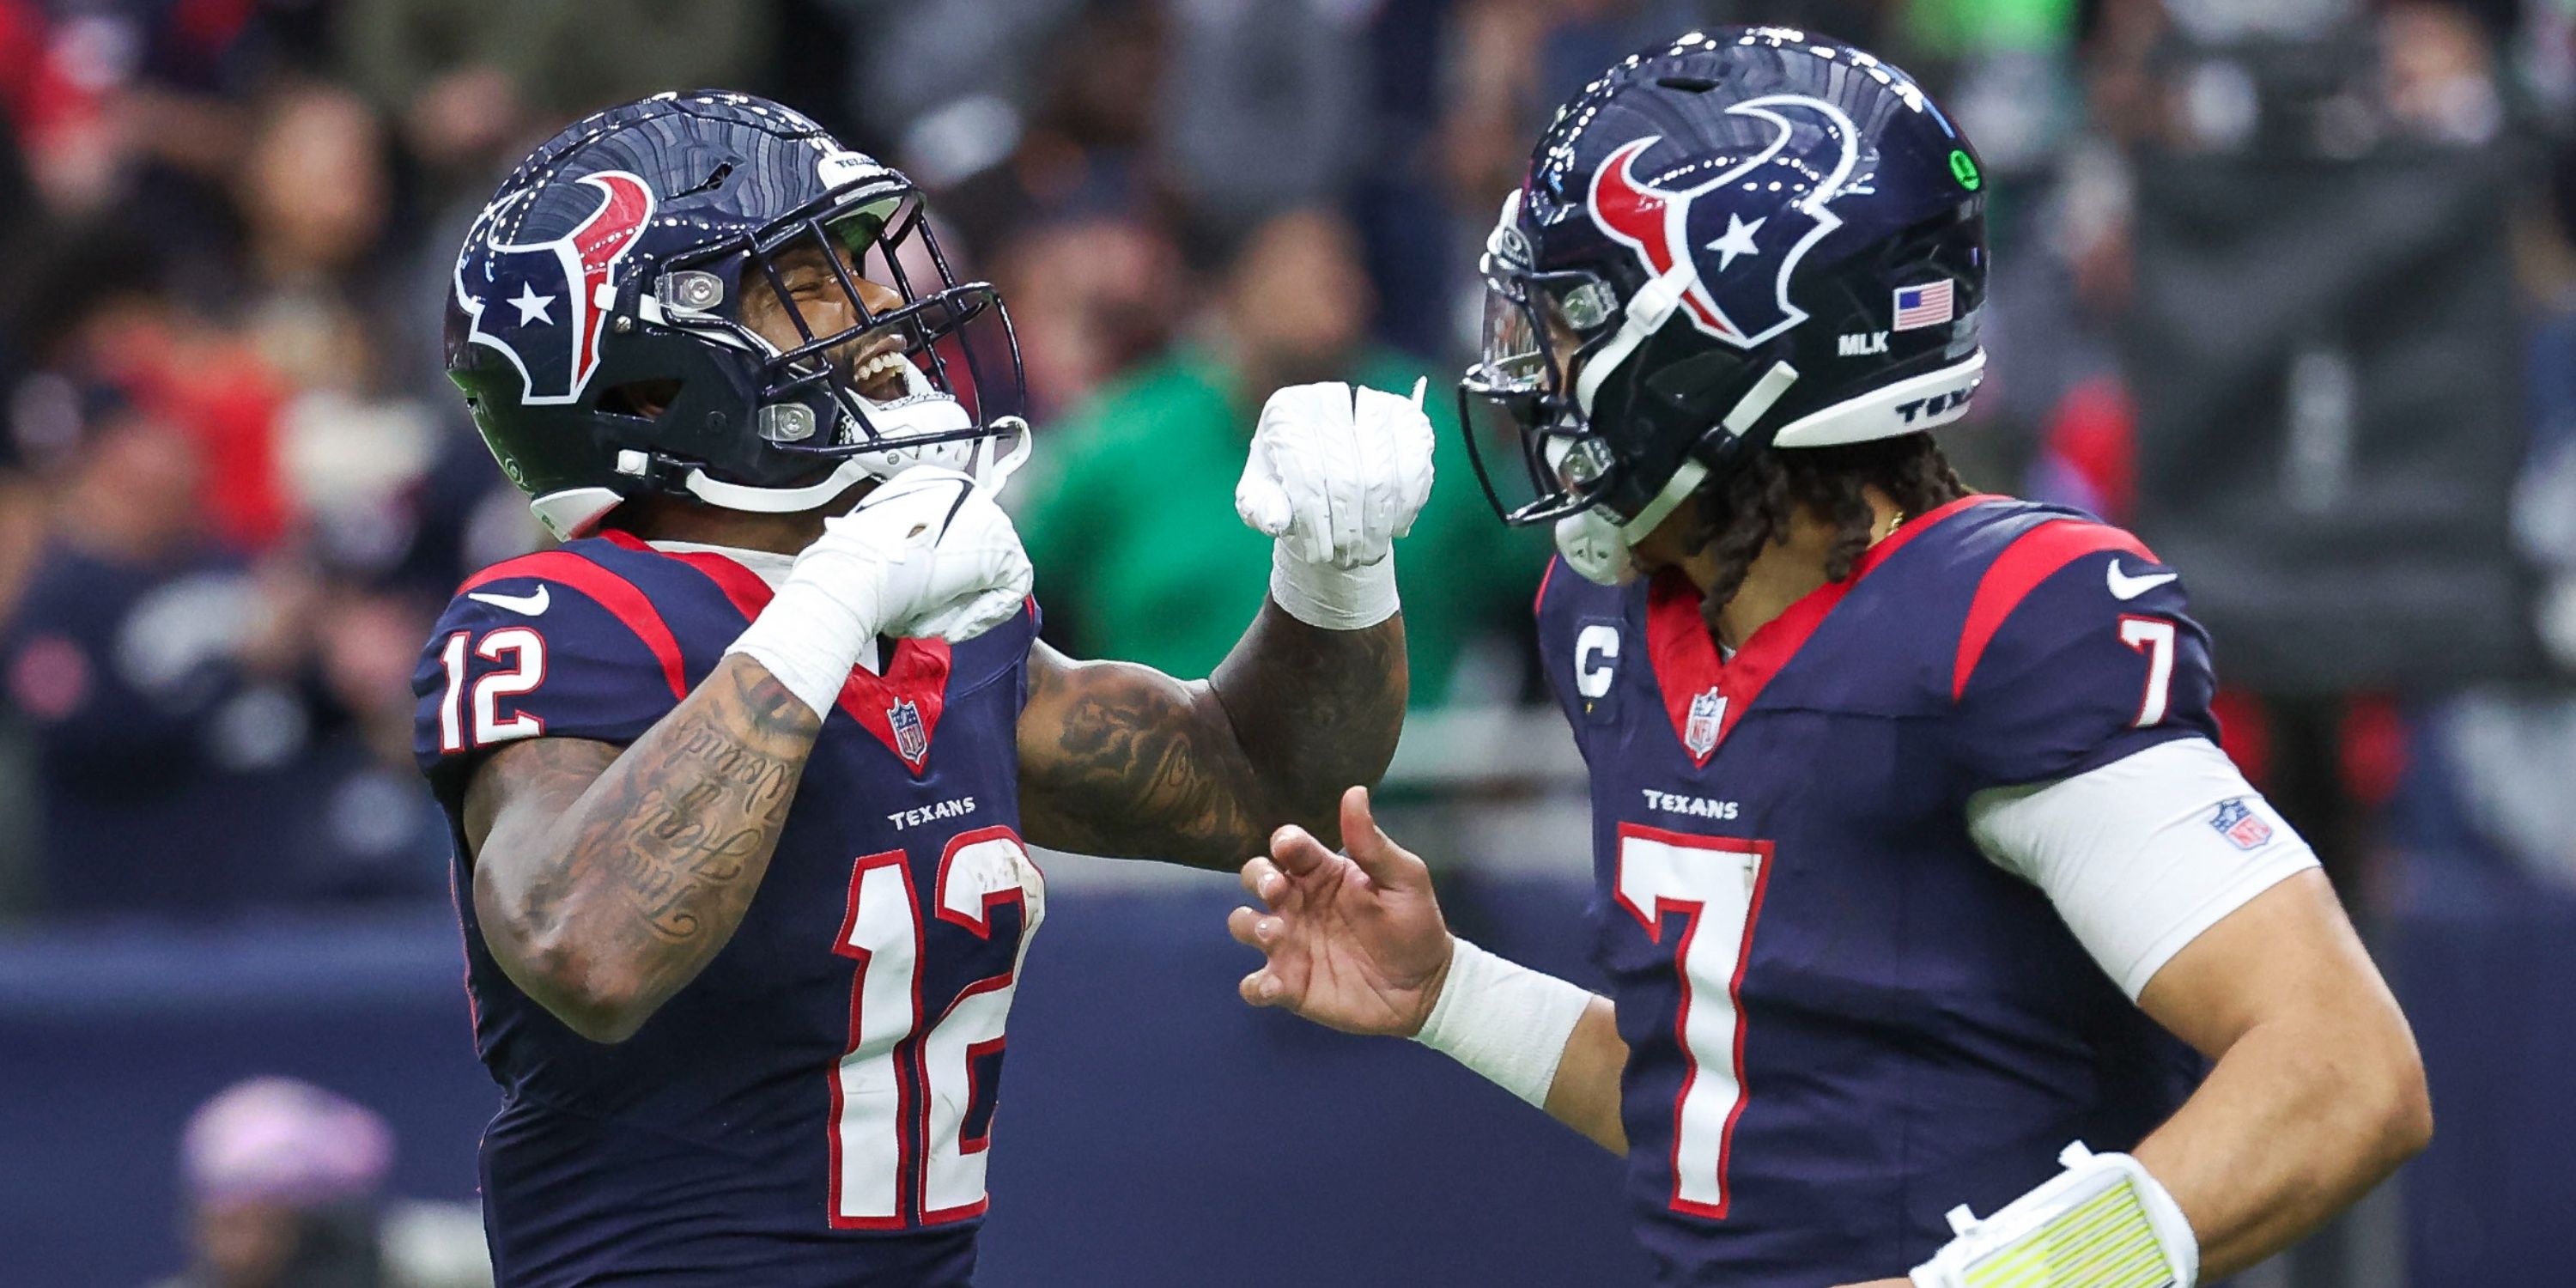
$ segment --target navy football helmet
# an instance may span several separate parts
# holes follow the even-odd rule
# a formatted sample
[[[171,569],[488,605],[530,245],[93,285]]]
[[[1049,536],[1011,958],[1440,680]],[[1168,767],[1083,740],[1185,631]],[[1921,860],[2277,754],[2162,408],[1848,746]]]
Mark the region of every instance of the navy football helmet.
[[[1908,76],[1865,52],[1785,28],[1726,28],[1694,33],[1623,60],[1566,104],[1537,144],[1527,182],[1507,198],[1480,265],[1488,289],[1482,355],[1461,382],[1460,399],[1480,480],[1507,523],[1558,522],[1560,544],[1640,539],[1702,484],[1757,451],[1850,443],[1925,430],[1963,415],[1984,369],[1977,324],[1986,279],[1982,179],[1971,145]],[[1518,442],[1521,462],[1488,463],[1494,441]]]
[[[998,293],[988,283],[959,281],[928,222],[919,192],[901,173],[845,148],[804,115],[747,94],[701,91],[662,94],[592,115],[544,143],[505,179],[473,224],[455,266],[445,325],[446,364],[493,456],[557,537],[582,535],[624,499],[658,492],[743,511],[792,512],[819,506],[861,479],[928,462],[966,469],[991,460],[1002,437],[1026,447],[1020,356]],[[762,311],[793,322],[795,344],[776,344],[745,323],[745,304],[763,292]],[[829,272],[791,292],[782,265],[828,265]],[[843,314],[826,327],[813,304],[816,284]]]

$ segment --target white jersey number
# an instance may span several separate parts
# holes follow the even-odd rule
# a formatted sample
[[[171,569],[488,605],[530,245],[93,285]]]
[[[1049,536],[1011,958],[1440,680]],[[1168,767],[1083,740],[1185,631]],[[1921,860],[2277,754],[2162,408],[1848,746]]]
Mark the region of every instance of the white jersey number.
[[[2166,619],[2123,614],[2119,626],[2120,639],[2129,647],[2144,654],[2149,665],[2139,712],[2132,727],[2150,728],[2163,722],[2169,710],[2171,678],[2174,666],[2177,630],[2174,622]]]
[[[440,708],[441,752],[450,753],[503,741],[541,736],[545,727],[541,718],[526,712],[501,713],[501,699],[528,694],[542,685],[546,672],[546,641],[535,628],[513,626],[490,630],[471,649],[472,655],[496,663],[511,658],[511,669],[489,671],[470,685],[470,729],[467,723],[469,632],[457,631],[448,638],[440,655],[446,682]]]
[[[1745,1102],[1743,1051],[1746,1023],[1739,1005],[1740,990],[1771,861],[1770,842],[1679,834],[1628,823],[1621,825],[1615,888],[1616,901],[1643,926],[1650,940],[1664,944],[1664,918],[1675,913],[1686,918],[1673,942],[1682,993],[1675,1034],[1688,1066],[1675,1104],[1671,1146],[1674,1177],[1670,1208],[1688,1214],[1723,1220],[1728,1211],[1727,1164],[1732,1130]]]
[[[1007,971],[968,984],[935,1016],[922,1016],[921,958],[925,929],[905,852],[897,850],[862,857],[854,867],[845,919],[833,952],[859,962],[852,993],[850,1041],[833,1075],[829,1213],[834,1228],[889,1229],[966,1219],[984,1212],[987,1135],[967,1135],[972,1109],[990,1106],[993,1089],[977,1085],[976,1062],[1002,1048],[1005,1021],[1027,944],[1044,917],[1044,881],[1018,837],[1003,826],[965,832],[949,841],[938,866],[935,915],[989,940],[994,907],[1015,902],[1022,907],[1021,930]]]

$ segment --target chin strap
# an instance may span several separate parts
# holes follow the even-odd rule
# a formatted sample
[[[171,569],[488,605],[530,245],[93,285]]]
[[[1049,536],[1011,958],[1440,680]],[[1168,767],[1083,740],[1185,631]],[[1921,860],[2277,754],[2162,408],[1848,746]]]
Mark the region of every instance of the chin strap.
[[[796,513],[825,504],[871,474],[863,461],[850,460],[842,462],[832,473],[816,483],[794,488],[763,488],[725,482],[709,475],[702,469],[692,467],[683,478],[682,485],[694,497],[722,508],[755,513]]]
[[[1708,467],[1698,459],[1685,459],[1650,501],[1623,524],[1595,506],[1557,520],[1554,531],[1558,550],[1578,573],[1598,584],[1616,586],[1634,578],[1635,570],[1628,549],[1651,533],[1705,481]],[[1719,422],[1727,432],[1740,437],[1760,421],[1800,377],[1796,368],[1785,361],[1774,363]],[[1618,342],[1602,351],[1606,357]]]
[[[823,505],[866,477],[891,477],[903,470],[883,473],[866,456],[843,461],[825,479],[796,488],[765,488],[731,483],[709,476],[703,469],[691,468],[682,480],[682,487],[699,499],[726,509],[758,513],[796,513]],[[1004,416],[992,427],[1016,426],[1014,445],[1005,454],[997,446],[1000,433],[977,439],[972,450],[973,473],[979,489],[997,496],[1012,475],[1027,462],[1033,452],[1033,438],[1024,419]]]

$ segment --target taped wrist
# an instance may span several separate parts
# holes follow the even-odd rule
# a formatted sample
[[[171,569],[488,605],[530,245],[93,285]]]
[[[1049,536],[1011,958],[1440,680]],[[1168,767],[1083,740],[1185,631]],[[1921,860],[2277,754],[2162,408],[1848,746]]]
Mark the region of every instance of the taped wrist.
[[[1452,960],[1440,995],[1415,1040],[1447,1055],[1534,1106],[1544,1108],[1563,1052],[1592,995],[1574,984],[1500,958],[1463,939],[1453,938]]]
[[[1956,1237],[1910,1274],[1917,1288],[2194,1288],[2200,1264],[2197,1238],[2174,1198],[2132,1156],[2120,1153],[2094,1154],[2077,1141],[2059,1155],[2065,1171],[1980,1221],[1962,1204],[1947,1215]]]
[[[1344,570],[1327,561],[1309,561],[1292,555],[1284,541],[1275,543],[1270,595],[1284,611],[1304,623],[1328,630],[1357,630],[1375,626],[1395,615],[1399,607],[1392,552],[1374,564]]]
[[[770,603],[725,651],[751,656],[820,717],[827,719],[845,683],[878,630],[873,593],[836,593],[819,579],[805,579],[791,573]]]

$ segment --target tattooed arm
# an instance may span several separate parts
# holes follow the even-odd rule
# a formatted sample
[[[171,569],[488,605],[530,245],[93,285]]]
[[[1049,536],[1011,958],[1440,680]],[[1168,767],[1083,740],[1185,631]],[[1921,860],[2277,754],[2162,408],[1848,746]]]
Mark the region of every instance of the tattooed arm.
[[[1293,822],[1338,845],[1338,797],[1351,784],[1374,784],[1392,757],[1406,700],[1405,643],[1400,616],[1361,630],[1328,630],[1300,621],[1268,602],[1242,640],[1208,681],[1183,682],[1143,666],[1113,662],[1074,662],[1041,643],[1031,661],[1031,694],[1019,724],[1023,821],[1029,839],[1041,845],[1080,852],[1160,859],[1229,870],[1264,847],[1272,830]]]
[[[628,747],[572,738],[540,738],[508,746],[476,769],[465,798],[464,824],[473,859],[472,896],[485,943],[513,982],[577,1032],[598,1042],[622,1041],[701,970],[733,933],[766,871],[821,721],[754,659],[731,655],[690,695]]]

